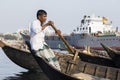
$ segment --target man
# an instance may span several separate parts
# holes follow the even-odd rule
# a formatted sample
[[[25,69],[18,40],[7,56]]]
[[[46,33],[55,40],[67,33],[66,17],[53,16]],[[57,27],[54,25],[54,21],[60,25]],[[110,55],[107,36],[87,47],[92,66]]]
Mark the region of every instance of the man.
[[[52,51],[46,43],[44,38],[46,33],[48,34],[53,33],[53,30],[52,32],[48,26],[54,26],[54,23],[51,21],[49,21],[45,24],[47,17],[47,12],[44,10],[38,10],[37,15],[37,20],[33,21],[30,26],[30,42],[32,50],[34,50],[35,51],[37,56],[41,57],[47,60],[49,63],[50,64],[57,69],[60,70],[60,67],[58,62],[53,51]],[[59,30],[55,33],[60,34],[61,32]]]

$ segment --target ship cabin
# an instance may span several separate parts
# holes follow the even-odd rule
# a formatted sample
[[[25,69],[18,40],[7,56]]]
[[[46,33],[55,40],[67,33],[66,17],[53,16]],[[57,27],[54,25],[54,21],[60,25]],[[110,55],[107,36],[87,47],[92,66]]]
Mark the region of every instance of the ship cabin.
[[[82,33],[87,34],[103,34],[112,32],[114,31],[111,31],[112,26],[112,22],[108,22],[108,19],[104,17],[99,17],[101,16],[96,17],[95,15],[90,16],[86,16],[86,14],[81,21],[81,23],[79,27],[78,26],[76,30],[74,30],[74,33],[80,34],[84,34]]]

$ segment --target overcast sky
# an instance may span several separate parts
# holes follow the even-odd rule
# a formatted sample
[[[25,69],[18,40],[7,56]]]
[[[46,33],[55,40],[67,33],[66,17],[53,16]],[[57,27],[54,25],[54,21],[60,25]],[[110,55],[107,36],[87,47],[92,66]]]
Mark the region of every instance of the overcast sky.
[[[108,18],[109,20],[113,22],[113,26],[115,27],[119,26],[120,29],[120,0],[0,0],[0,33],[3,32],[1,33],[11,32],[11,33],[16,31],[19,29],[24,28],[28,28],[29,23],[35,19],[36,19],[36,14],[37,10],[42,9],[46,10],[48,14],[48,20],[53,20],[57,28],[58,27],[62,32],[63,33],[69,33],[78,26],[80,25],[80,22],[84,15],[90,15],[94,14],[97,16],[104,16]]]

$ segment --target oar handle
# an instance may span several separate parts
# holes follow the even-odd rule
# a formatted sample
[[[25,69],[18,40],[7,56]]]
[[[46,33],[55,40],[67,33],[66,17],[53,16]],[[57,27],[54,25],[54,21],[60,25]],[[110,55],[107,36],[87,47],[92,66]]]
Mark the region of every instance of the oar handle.
[[[69,44],[61,34],[58,34],[58,35],[64,43],[68,49],[72,54],[74,54],[74,50],[71,48]],[[57,28],[55,26],[51,25],[51,26],[55,31],[56,32],[57,32]]]

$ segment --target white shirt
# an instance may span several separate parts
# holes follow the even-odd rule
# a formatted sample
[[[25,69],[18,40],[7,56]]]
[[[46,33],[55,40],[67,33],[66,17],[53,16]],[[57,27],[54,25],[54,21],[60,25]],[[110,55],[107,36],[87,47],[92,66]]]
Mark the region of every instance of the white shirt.
[[[42,28],[41,23],[38,19],[34,21],[33,21],[30,26],[30,41],[31,47],[34,51],[35,50],[43,49],[43,46],[46,45],[47,45],[44,38],[45,36],[45,34],[51,34],[55,32],[48,27],[46,27],[43,31]]]

